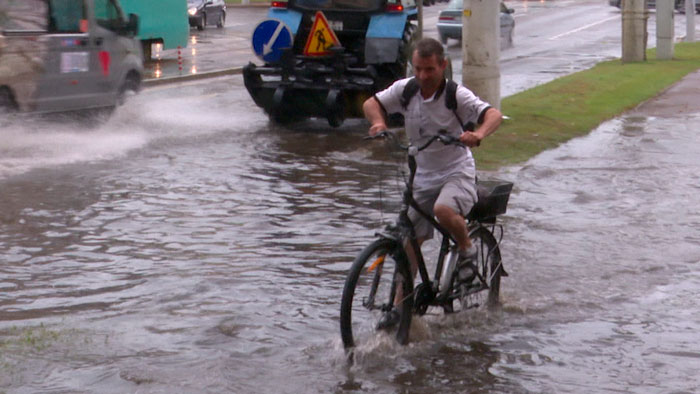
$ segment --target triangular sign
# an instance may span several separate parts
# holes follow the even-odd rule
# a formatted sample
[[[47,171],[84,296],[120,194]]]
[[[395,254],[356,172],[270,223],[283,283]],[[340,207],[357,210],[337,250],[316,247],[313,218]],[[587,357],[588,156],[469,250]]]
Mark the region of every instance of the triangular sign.
[[[318,56],[331,54],[330,53],[329,49],[334,46],[341,46],[340,42],[334,32],[329,26],[329,24],[325,16],[321,11],[317,11],[312,27],[305,46],[303,54],[306,56]]]

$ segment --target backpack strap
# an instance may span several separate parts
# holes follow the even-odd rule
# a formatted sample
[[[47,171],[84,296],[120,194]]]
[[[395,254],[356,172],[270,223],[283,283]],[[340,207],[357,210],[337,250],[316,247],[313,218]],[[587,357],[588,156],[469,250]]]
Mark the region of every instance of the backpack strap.
[[[418,82],[416,81],[415,77],[412,77],[405,86],[401,96],[400,103],[403,109],[406,110],[409,103],[414,95],[418,92],[419,88]]]
[[[457,107],[456,92],[458,87],[457,83],[452,80],[447,80],[445,88],[445,104],[447,108],[453,111],[456,111]],[[462,123],[460,119],[460,124]]]
[[[447,80],[444,93],[445,95],[445,104],[447,108],[453,112],[459,123],[463,131],[474,131],[474,124],[471,122],[464,124],[457,112],[457,104],[456,93],[458,86],[458,84],[452,80]],[[406,111],[408,105],[413,97],[420,89],[415,77],[410,79],[404,88],[400,101],[402,108]]]
[[[446,107],[452,111],[457,119],[463,131],[474,131],[475,126],[473,122],[468,122],[465,124],[460,117],[457,112],[457,104],[456,93],[458,86],[458,84],[452,80],[448,80],[446,84],[445,91],[445,103]]]

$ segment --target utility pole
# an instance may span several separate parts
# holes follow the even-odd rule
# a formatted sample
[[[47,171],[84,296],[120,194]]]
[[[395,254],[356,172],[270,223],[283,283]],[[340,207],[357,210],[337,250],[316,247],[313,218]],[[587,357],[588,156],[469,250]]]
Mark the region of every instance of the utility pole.
[[[423,36],[423,0],[416,0],[417,10],[417,20],[418,24],[417,25],[416,40],[421,39]]]
[[[692,0],[685,1],[686,24],[686,35],[685,42],[695,42],[695,2],[696,1]]]
[[[656,37],[657,59],[662,60],[670,60],[673,58],[674,50],[674,0],[656,0]],[[695,2],[693,0],[689,2]]]
[[[496,108],[500,108],[500,70],[499,66],[500,54],[500,21],[499,17],[500,7],[500,2],[492,0],[464,0],[462,21],[463,21],[462,41],[463,67],[462,83],[482,99],[486,101]]]
[[[648,17],[646,7],[646,0],[623,0],[622,5],[622,62],[638,62],[646,60],[646,40],[647,36],[646,23]]]

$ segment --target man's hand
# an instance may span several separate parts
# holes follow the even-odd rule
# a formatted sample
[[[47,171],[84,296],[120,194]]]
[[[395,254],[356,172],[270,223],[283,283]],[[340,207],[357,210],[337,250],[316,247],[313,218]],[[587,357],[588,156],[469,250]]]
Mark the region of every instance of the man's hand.
[[[376,123],[371,126],[369,130],[369,135],[373,137],[380,133],[380,132],[388,130],[388,128],[385,123]]]
[[[487,136],[493,133],[500,126],[502,119],[502,114],[497,108],[489,108],[485,114],[483,123],[479,127],[478,129],[473,132],[464,132],[460,137],[461,142],[471,148],[474,147],[479,146],[482,140]]]
[[[366,119],[370,121],[371,125],[369,131],[369,135],[373,137],[379,133],[388,129],[383,111],[378,101],[373,97],[371,97],[363,103],[363,111]]]
[[[471,148],[478,146],[479,146],[483,137],[479,135],[475,132],[471,132],[467,131],[467,132],[462,133],[459,138],[460,142],[461,142],[465,145]]]

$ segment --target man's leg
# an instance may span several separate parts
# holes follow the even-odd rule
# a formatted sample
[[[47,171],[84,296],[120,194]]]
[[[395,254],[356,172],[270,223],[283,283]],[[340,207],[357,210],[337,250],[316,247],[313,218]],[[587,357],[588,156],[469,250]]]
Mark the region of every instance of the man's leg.
[[[397,310],[395,308],[390,311],[385,313],[380,319],[377,324],[376,329],[381,330],[389,329],[398,324],[400,317]],[[410,269],[412,277],[415,278],[418,268],[417,257],[412,244],[408,239],[403,246],[410,264]],[[393,302],[394,306],[399,305],[402,301],[404,297],[402,286],[397,286],[395,296]],[[423,237],[417,240],[419,248],[425,240]]]
[[[433,228],[431,224],[421,216],[418,212],[411,208],[409,211],[409,218],[413,224],[417,240],[419,249],[426,240],[432,238]],[[376,329],[381,330],[388,329],[398,324],[400,317],[397,310],[395,308],[383,314],[377,324]],[[414,279],[418,270],[418,259],[412,243],[406,239],[404,246],[410,269],[411,275]],[[423,195],[421,196],[414,196],[423,210],[429,213],[437,195]],[[396,305],[400,304],[404,297],[402,286],[398,286],[396,292],[393,303]]]
[[[471,242],[469,238],[465,220],[465,216],[469,213],[476,201],[476,186],[473,179],[463,174],[456,174],[450,178],[442,188],[433,208],[434,213],[440,224],[447,229],[457,242],[457,246],[461,252],[467,252],[471,247]]]
[[[456,212],[449,206],[440,204],[436,204],[434,210],[435,215],[441,225],[445,227],[455,238],[457,242],[459,250],[465,252],[471,248],[471,242],[469,238],[464,217],[460,214]]]

